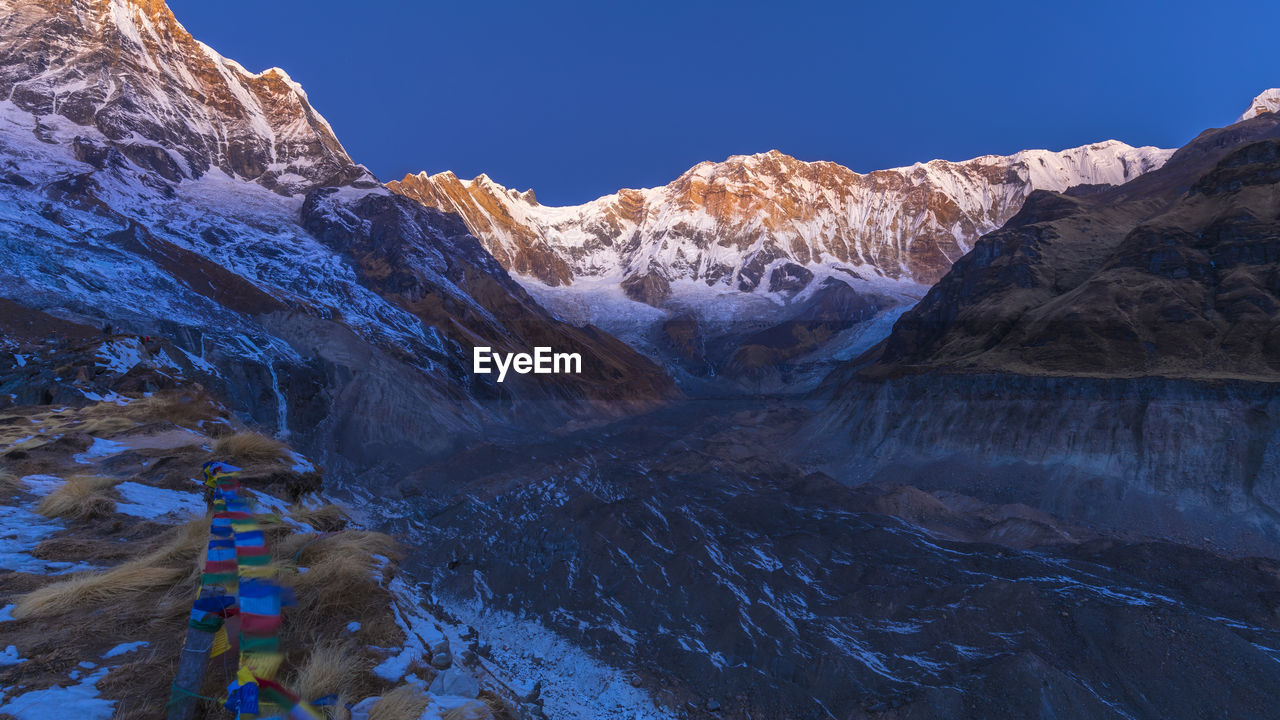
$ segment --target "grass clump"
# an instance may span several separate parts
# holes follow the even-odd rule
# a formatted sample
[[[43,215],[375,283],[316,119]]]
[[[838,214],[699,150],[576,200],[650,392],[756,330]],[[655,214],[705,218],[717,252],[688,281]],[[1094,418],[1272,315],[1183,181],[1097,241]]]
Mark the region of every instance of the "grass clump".
[[[218,439],[215,445],[214,455],[236,465],[247,465],[255,463],[266,463],[282,461],[290,457],[286,446],[277,440],[255,432],[241,432]]]
[[[307,508],[296,505],[289,509],[289,514],[295,521],[306,524],[319,532],[326,533],[339,531],[345,528],[349,521],[345,512],[340,506],[332,503],[313,508]]]
[[[110,603],[129,607],[128,598],[153,592],[171,592],[180,587],[187,596],[189,609],[190,591],[199,576],[197,561],[207,543],[209,524],[208,519],[200,519],[177,528],[160,547],[144,555],[104,571],[83,573],[38,589],[19,597],[12,614],[15,619],[54,616],[89,607],[101,606]]]
[[[370,720],[418,720],[430,704],[429,698],[418,688],[412,685],[404,685],[394,689],[386,694],[371,708],[369,716]]]
[[[367,658],[356,654],[347,643],[320,641],[313,645],[310,653],[302,665],[295,671],[290,680],[291,687],[305,699],[312,700],[331,694],[350,695],[360,682],[362,674],[372,665]]]
[[[43,499],[37,507],[37,512],[47,517],[74,520],[87,520],[106,516],[114,512],[116,502],[104,492],[120,481],[115,478],[95,476],[74,476],[69,478],[59,487]]]
[[[308,570],[295,577],[294,582],[300,604],[316,612],[358,616],[369,597],[379,589],[378,578],[374,575],[383,561],[378,558],[389,559],[397,554],[395,541],[385,534],[362,531],[347,531],[338,533],[318,535],[306,534],[291,536],[281,543],[280,550]]]
[[[161,391],[151,396],[132,399],[124,406],[113,402],[104,402],[86,407],[83,411],[86,422],[103,421],[114,418],[128,423],[127,428],[143,423],[166,423],[196,429],[201,422],[220,417],[219,411],[210,400],[196,393],[176,391]]]

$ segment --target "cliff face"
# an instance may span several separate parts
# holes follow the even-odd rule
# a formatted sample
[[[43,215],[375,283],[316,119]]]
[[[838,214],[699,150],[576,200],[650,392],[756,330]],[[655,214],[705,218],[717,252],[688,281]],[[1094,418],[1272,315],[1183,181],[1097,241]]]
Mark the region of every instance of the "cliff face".
[[[995,503],[1022,503],[1069,521],[1123,536],[1160,538],[1246,555],[1280,556],[1280,390],[1271,384],[1236,381],[1206,383],[1158,378],[1109,379],[988,374],[927,373],[886,380],[854,380],[835,390],[826,414],[808,429],[808,453],[834,475],[849,483],[907,484],[929,491],[957,492]]]

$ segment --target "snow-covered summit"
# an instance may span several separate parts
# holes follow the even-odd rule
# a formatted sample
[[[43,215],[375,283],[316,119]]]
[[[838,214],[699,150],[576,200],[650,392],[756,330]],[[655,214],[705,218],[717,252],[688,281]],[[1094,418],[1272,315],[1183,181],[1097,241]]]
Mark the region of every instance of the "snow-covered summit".
[[[779,263],[842,267],[860,274],[932,283],[982,234],[995,229],[1016,212],[1032,189],[1064,190],[1079,184],[1120,184],[1163,164],[1171,152],[1151,147],[1135,148],[1114,140],[1060,151],[1028,150],[1009,156],[985,156],[961,162],[940,160],[862,174],[830,161],[804,162],[776,150],[697,164],[666,187],[621,191],[578,206],[550,207],[537,204],[530,194],[512,191],[483,176],[467,182],[450,173],[410,175],[387,186],[434,207],[462,215],[470,228],[508,269],[550,285],[568,285],[578,278],[611,278],[618,283],[652,274],[667,282],[685,279],[750,293],[758,289],[766,272]]]
[[[1235,122],[1241,122],[1257,116],[1263,113],[1272,112],[1280,112],[1280,88],[1272,88],[1264,91],[1254,98],[1249,107]]]
[[[3,0],[0,5],[5,31],[0,37],[0,54],[7,59],[0,71],[0,94],[37,118],[62,118],[77,126],[98,131],[111,148],[171,181],[200,178],[213,166],[234,177],[256,181],[277,192],[293,195],[316,186],[373,181],[368,171],[351,160],[322,116],[311,105],[301,87],[278,67],[254,73],[193,38],[160,0],[73,0],[63,3],[37,3]]]

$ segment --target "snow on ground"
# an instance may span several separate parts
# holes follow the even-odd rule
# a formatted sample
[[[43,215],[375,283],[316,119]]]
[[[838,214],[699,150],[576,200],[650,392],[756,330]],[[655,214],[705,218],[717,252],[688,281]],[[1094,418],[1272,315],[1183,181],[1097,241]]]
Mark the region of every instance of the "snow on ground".
[[[485,609],[472,605],[448,605],[448,610],[476,628],[491,646],[493,662],[483,663],[491,673],[513,687],[531,687],[541,680],[543,705],[546,716],[562,720],[653,720],[675,718],[670,712],[656,704],[643,690],[632,687],[624,673],[599,661],[536,621],[520,618],[510,613]]]
[[[142,362],[142,347],[140,341],[134,337],[107,342],[98,350],[99,365],[112,372],[123,374]]]
[[[0,622],[7,622],[15,620],[12,614],[16,608],[16,605],[11,604],[0,608]]]
[[[397,577],[391,581],[389,588],[396,599],[392,606],[396,621],[403,631],[406,637],[405,643],[399,652],[390,656],[374,668],[374,673],[386,680],[394,682],[404,678],[410,664],[419,659],[429,660],[432,646],[447,638],[421,610],[421,599],[401,578]]]
[[[74,718],[78,720],[108,720],[113,716],[114,702],[100,697],[96,686],[108,673],[109,668],[104,667],[86,676],[79,684],[62,687],[57,686],[18,694],[0,704],[0,714],[9,714],[20,720],[58,720],[62,718]]]
[[[96,402],[112,402],[118,405],[123,406],[128,405],[132,399],[110,390],[104,394],[101,394],[84,389],[80,389],[81,394],[87,399]]]
[[[314,472],[316,468],[312,462],[307,458],[291,449],[288,451],[294,461],[291,470],[300,473],[307,473]]]
[[[30,475],[20,478],[21,482],[27,486],[29,493],[42,497],[49,495],[60,487],[65,482],[63,478],[51,475]]]
[[[11,645],[0,651],[0,667],[18,664],[25,661],[19,654],[16,646]]]
[[[95,460],[117,454],[123,452],[129,448],[122,443],[94,437],[92,446],[82,453],[76,454],[73,458],[77,463],[84,464],[92,464]]]
[[[130,653],[149,646],[149,641],[137,641],[120,644],[110,649],[102,656],[104,659],[111,658]]]
[[[0,505],[0,569],[39,574],[59,574],[93,568],[88,564],[44,560],[33,557],[30,553],[41,541],[65,527],[62,523],[41,516],[24,507]]]
[[[192,515],[203,515],[208,508],[201,494],[159,488],[126,480],[115,487],[124,501],[116,504],[117,512],[144,519],[156,519],[168,516],[186,517]]]

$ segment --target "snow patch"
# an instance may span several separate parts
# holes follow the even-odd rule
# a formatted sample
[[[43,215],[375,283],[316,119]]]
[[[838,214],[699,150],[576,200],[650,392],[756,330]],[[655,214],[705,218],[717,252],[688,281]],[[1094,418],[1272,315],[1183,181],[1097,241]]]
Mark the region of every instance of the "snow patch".
[[[134,652],[149,645],[149,641],[138,641],[120,644],[110,649],[102,656],[104,659],[111,658]]]
[[[64,479],[53,475],[29,475],[21,478],[20,481],[27,486],[29,492],[40,497],[45,497],[55,491],[65,483]]]
[[[100,697],[96,686],[107,674],[109,669],[104,667],[84,678],[79,684],[62,687],[57,686],[16,695],[6,703],[0,706],[0,713],[6,713],[20,720],[56,720],[60,718],[75,718],[79,720],[109,720],[113,714],[115,702]]]
[[[201,495],[187,492],[165,489],[130,481],[126,481],[116,486],[117,491],[124,500],[116,504],[117,512],[136,517],[148,519],[157,519],[167,516],[180,516],[201,515],[206,512],[207,506]]]
[[[123,374],[142,362],[142,344],[135,337],[107,342],[99,349],[97,356],[100,360],[99,366],[116,373]]]
[[[129,449],[125,444],[109,440],[94,437],[92,445],[85,452],[77,454],[73,456],[74,461],[80,464],[92,464],[95,460],[124,452]]]
[[[25,661],[19,654],[16,646],[10,645],[0,653],[0,667],[18,664]]]

